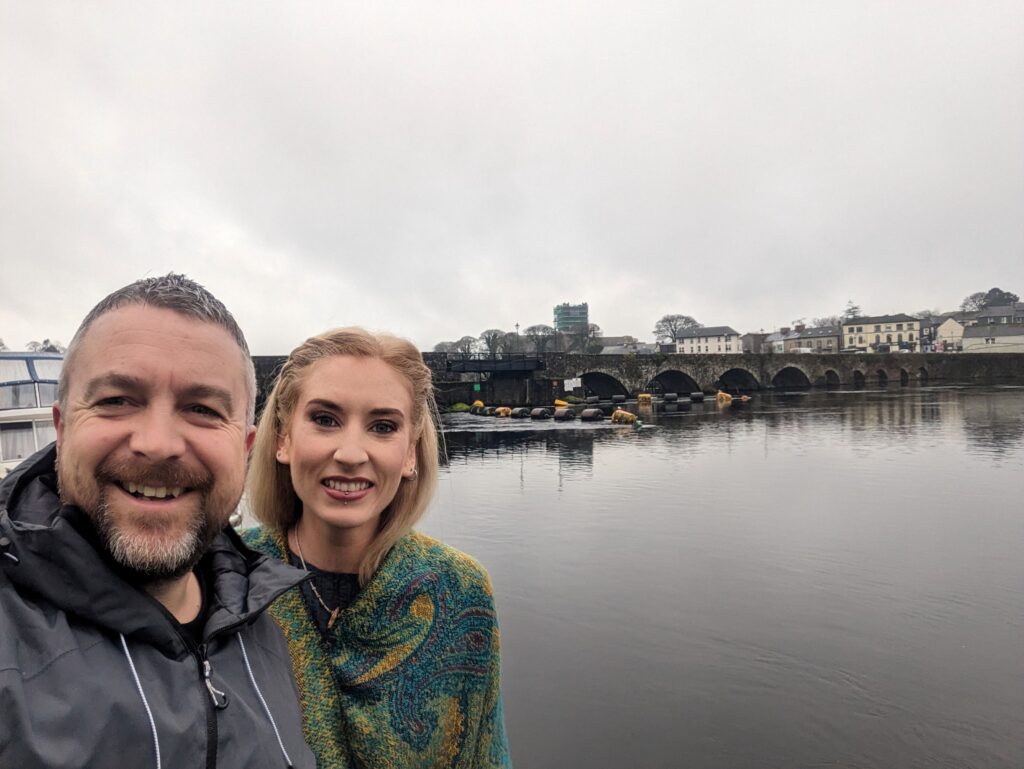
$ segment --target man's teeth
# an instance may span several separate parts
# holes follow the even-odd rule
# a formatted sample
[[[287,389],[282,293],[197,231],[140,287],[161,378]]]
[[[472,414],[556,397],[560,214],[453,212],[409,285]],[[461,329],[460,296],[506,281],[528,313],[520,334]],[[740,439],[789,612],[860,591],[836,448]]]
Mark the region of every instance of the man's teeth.
[[[174,498],[181,495],[183,491],[183,487],[149,486],[129,482],[121,485],[130,493],[148,498],[162,499],[167,497]]]
[[[361,491],[369,488],[372,484],[368,481],[350,482],[343,482],[329,479],[323,482],[328,487],[334,490],[342,492],[352,492]]]

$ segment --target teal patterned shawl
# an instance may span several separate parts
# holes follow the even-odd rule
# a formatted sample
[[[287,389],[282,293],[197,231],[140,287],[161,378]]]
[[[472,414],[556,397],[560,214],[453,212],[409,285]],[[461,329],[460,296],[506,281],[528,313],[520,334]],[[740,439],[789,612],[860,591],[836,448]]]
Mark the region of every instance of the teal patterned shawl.
[[[325,637],[318,631],[299,590],[291,590],[274,603],[269,611],[286,634],[303,705],[305,734],[321,769],[391,769],[494,769],[511,767],[503,720],[499,683],[499,637],[489,576],[475,559],[415,531],[399,540],[382,562],[377,572]],[[288,560],[282,537],[263,528],[242,532],[246,544],[275,558]]]

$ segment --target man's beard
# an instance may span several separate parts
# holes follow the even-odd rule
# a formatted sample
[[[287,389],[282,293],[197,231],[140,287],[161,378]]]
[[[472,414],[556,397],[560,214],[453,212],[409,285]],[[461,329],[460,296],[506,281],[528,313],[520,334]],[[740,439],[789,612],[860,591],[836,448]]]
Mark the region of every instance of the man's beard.
[[[91,500],[66,500],[78,505],[90,518],[107,553],[126,573],[125,578],[136,584],[153,584],[176,580],[193,569],[226,522],[227,510],[223,517],[210,510],[210,494],[214,480],[209,474],[190,470],[175,462],[130,462],[107,459],[96,468]],[[110,495],[119,493],[109,487],[129,483],[159,487],[183,487],[198,496],[198,505],[191,514],[185,529],[172,538],[154,526],[148,526],[145,518],[135,513],[128,522],[125,515],[118,516],[111,508]]]

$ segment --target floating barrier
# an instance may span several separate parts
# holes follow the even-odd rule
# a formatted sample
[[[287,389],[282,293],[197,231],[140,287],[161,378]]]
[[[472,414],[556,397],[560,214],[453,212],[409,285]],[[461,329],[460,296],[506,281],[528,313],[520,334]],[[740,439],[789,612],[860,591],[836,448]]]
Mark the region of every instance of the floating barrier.
[[[486,416],[492,417],[496,415],[496,407],[490,406],[482,408],[481,415]]]
[[[625,403],[626,399],[626,395],[613,395],[611,399],[613,404],[620,404]]]
[[[695,403],[701,403],[705,400],[705,396],[703,392],[691,392],[690,395],[690,400]]]
[[[579,416],[581,421],[603,421],[605,414],[600,408],[589,408],[582,411]]]
[[[544,408],[533,408],[529,415],[531,419],[538,420],[545,420],[551,418],[551,413],[548,409]]]
[[[585,400],[585,404],[597,404],[601,401],[599,396],[588,396]]]
[[[576,416],[575,410],[571,408],[566,407],[556,409],[553,415],[554,421],[570,421],[575,420]]]
[[[674,393],[666,393],[662,396],[662,400],[666,403],[670,403],[678,401],[678,394],[673,392]]]
[[[524,407],[517,407],[512,409],[510,414],[511,418],[519,419],[528,418],[531,416],[531,412],[530,408]]]

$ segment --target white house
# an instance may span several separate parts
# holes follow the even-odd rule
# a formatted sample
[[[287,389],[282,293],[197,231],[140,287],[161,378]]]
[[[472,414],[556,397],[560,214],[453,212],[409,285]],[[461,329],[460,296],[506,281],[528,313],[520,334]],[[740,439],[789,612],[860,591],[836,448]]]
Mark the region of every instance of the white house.
[[[679,353],[696,354],[737,354],[742,352],[739,332],[727,326],[721,327],[707,327],[685,330],[677,338],[677,348]]]
[[[992,325],[981,325],[970,327],[964,330],[963,339],[963,353],[1024,353],[1024,325],[998,324]]]

